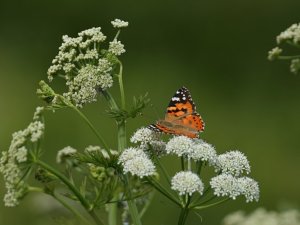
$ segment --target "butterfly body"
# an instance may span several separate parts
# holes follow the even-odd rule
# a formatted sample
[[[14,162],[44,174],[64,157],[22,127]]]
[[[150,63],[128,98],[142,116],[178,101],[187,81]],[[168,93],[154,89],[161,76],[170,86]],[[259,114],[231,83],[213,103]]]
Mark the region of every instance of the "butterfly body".
[[[150,124],[149,128],[157,132],[161,132],[169,134],[179,135],[183,135],[192,138],[198,138],[198,133],[204,131],[204,123],[200,115],[196,111],[196,107],[191,97],[190,93],[188,89],[184,87],[178,89],[172,98],[167,108],[167,111],[165,115],[165,119],[158,120],[156,124]]]

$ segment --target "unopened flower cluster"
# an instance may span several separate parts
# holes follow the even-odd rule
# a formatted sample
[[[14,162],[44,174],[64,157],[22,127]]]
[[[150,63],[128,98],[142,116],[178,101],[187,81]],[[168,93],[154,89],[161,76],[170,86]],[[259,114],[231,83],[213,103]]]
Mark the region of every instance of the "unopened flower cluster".
[[[23,197],[26,192],[26,184],[23,179],[24,167],[28,159],[28,152],[31,150],[26,147],[37,143],[42,137],[44,132],[44,123],[40,121],[40,118],[44,107],[38,107],[35,112],[33,119],[33,122],[30,123],[28,127],[23,130],[18,131],[13,133],[11,142],[10,146],[8,150],[2,152],[2,156],[0,160],[0,173],[2,173],[4,177],[5,185],[7,191],[4,197],[5,206],[12,207],[18,205],[19,199]]]
[[[114,68],[118,60],[117,57],[125,52],[124,45],[115,37],[109,44],[108,49],[104,48],[105,42],[107,38],[102,32],[101,27],[94,27],[78,33],[78,36],[73,38],[65,34],[62,38],[63,42],[59,49],[57,56],[53,59],[52,64],[48,70],[48,78],[50,82],[55,77],[59,76],[65,78],[68,90],[64,95],[68,100],[72,102],[78,107],[83,107],[85,104],[97,101],[97,95],[99,91],[104,91],[113,85]],[[115,28],[122,28],[128,26],[128,22],[117,19],[111,22]]]
[[[244,211],[238,211],[228,215],[225,217],[222,224],[225,225],[280,225],[300,225],[300,211],[296,209],[289,209],[285,211],[280,212],[272,211],[267,211],[267,210],[263,208],[259,208],[247,215]]]
[[[141,177],[146,176],[153,175],[155,171],[153,164],[150,159],[151,154],[156,153],[156,148],[153,147],[153,143],[161,143],[159,148],[162,155],[169,155],[171,154],[208,165],[213,167],[215,171],[218,175],[214,177],[210,180],[210,185],[213,190],[215,195],[220,196],[226,196],[235,200],[237,196],[243,195],[246,199],[247,202],[259,199],[259,188],[258,183],[251,178],[243,175],[245,174],[249,174],[251,170],[246,156],[241,151],[231,151],[218,155],[215,149],[211,144],[207,143],[200,139],[192,139],[185,136],[174,136],[166,143],[159,140],[158,134],[147,128],[138,129],[131,138],[131,142],[139,144],[139,146],[135,148],[128,148],[122,153],[119,159],[119,163],[123,165],[124,169],[124,173],[130,172],[133,175],[137,175]],[[200,177],[195,173],[189,170],[187,171],[181,171],[176,173],[171,180],[171,188],[179,193],[179,195],[183,195],[187,194],[191,195],[196,192],[202,194],[204,189],[204,185]],[[136,160],[137,162],[131,161]],[[139,163],[143,165],[142,167]]]
[[[279,34],[276,38],[277,44],[280,45],[285,44],[289,45],[298,49],[300,46],[300,23],[298,24],[294,24],[292,25],[284,31]],[[290,71],[295,74],[298,74],[300,71],[300,54],[296,55],[282,55],[283,51],[284,50],[280,47],[276,46],[276,47],[269,51],[268,54],[268,59],[272,61],[273,60],[278,59],[287,60],[291,60],[290,65]]]

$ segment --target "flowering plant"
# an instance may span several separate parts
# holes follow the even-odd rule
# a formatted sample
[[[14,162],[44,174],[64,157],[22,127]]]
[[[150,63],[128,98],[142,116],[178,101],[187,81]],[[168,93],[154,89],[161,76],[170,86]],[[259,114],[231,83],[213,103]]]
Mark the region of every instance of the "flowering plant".
[[[142,127],[135,132],[130,139],[131,146],[127,147],[126,128],[126,121],[130,118],[134,118],[140,115],[149,102],[147,95],[133,98],[133,102],[131,108],[126,105],[125,91],[123,84],[123,68],[119,56],[125,52],[124,46],[119,40],[121,29],[128,26],[128,22],[117,19],[112,22],[113,27],[117,29],[115,37],[106,45],[106,37],[102,32],[100,27],[86,30],[79,33],[77,37],[63,36],[63,42],[48,71],[48,81],[60,78],[66,83],[67,91],[62,94],[58,94],[44,81],[40,81],[37,95],[46,102],[46,106],[36,108],[32,121],[26,129],[14,133],[9,150],[1,152],[0,171],[3,175],[7,191],[4,197],[5,206],[12,207],[17,206],[23,197],[30,192],[39,191],[51,196],[69,210],[85,224],[90,224],[92,219],[98,225],[105,224],[114,225],[118,224],[118,212],[122,212],[121,217],[122,224],[130,224],[141,225],[142,218],[150,204],[153,196],[153,191],[156,190],[177,206],[181,211],[178,221],[179,225],[185,224],[189,212],[193,212],[197,215],[204,209],[215,206],[231,199],[235,199],[239,196],[244,196],[247,203],[259,199],[259,190],[258,183],[246,175],[250,173],[250,165],[245,155],[237,150],[231,151],[218,155],[214,147],[210,144],[198,138],[193,138],[182,135],[165,137],[148,127]],[[69,146],[58,151],[56,161],[64,167],[63,173],[42,160],[43,150],[41,143],[43,141],[45,128],[44,115],[46,111],[54,111],[66,108],[74,110],[90,128],[99,140],[99,146],[87,146],[82,152]],[[108,116],[116,120],[118,150],[112,150],[100,133],[81,110],[85,105],[96,101],[99,96],[105,99],[109,105]],[[174,154],[178,159],[177,174],[170,174],[160,160]],[[82,206],[91,217],[86,217],[70,205],[66,198],[73,200]],[[120,91],[120,105],[109,90],[117,81]],[[208,167],[212,168],[215,174],[208,180],[202,179],[202,174]],[[39,185],[33,186],[28,178],[33,174]],[[100,218],[98,212],[102,209],[106,209],[107,216]],[[64,193],[57,190],[64,187]]]
[[[268,55],[268,59],[272,61],[273,60],[277,59],[284,60],[290,60],[290,71],[295,74],[298,74],[300,71],[300,55],[298,51],[294,51],[293,47],[294,48],[299,49],[300,45],[300,23],[298,24],[294,24],[292,25],[284,31],[279,34],[276,38],[277,44],[279,45],[286,46],[287,50],[291,52],[291,53],[287,55],[283,55],[283,49],[279,47],[278,46],[269,51]]]

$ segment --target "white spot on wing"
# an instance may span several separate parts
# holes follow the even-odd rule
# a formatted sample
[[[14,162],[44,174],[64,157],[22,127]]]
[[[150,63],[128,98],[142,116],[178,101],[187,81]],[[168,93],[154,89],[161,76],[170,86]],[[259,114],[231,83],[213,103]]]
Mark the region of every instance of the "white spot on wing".
[[[180,101],[180,98],[178,97],[172,97],[172,101]]]

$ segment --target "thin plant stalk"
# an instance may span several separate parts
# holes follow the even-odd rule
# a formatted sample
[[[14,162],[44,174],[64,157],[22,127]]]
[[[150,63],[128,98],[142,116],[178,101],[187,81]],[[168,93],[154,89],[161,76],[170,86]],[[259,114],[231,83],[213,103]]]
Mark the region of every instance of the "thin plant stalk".
[[[69,181],[67,177],[49,165],[43,162],[44,161],[36,160],[35,163],[54,175],[59,179],[70,189],[80,202],[85,209],[90,215],[94,220],[97,225],[104,225],[104,223],[100,220],[91,207],[87,200],[83,197],[78,189]]]

